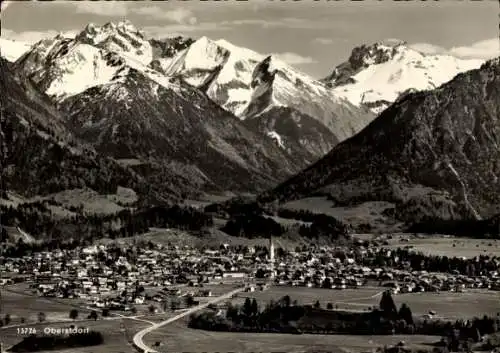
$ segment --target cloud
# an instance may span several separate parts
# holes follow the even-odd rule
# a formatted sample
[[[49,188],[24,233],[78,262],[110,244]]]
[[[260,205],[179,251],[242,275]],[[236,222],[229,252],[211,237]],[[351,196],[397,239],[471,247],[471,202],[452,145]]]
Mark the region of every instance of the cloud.
[[[415,43],[410,45],[409,46],[409,47],[415,50],[425,54],[442,54],[446,52],[447,51],[445,48],[435,45],[428,43]]]
[[[94,15],[107,16],[122,17],[128,15],[128,7],[126,1],[54,1],[53,3],[58,5],[71,6],[75,7],[77,13],[93,14]]]
[[[282,28],[305,29],[316,29],[327,28],[331,26],[331,22],[320,21],[308,19],[288,17],[289,18],[282,18],[274,20],[254,19],[247,19],[224,21],[220,24],[231,26],[259,26],[266,29],[273,28]]]
[[[317,61],[310,57],[306,57],[302,56],[299,54],[291,52],[286,52],[282,53],[275,53],[271,55],[273,55],[284,62],[291,65],[299,65],[317,63],[315,62]]]
[[[140,15],[147,16],[154,19],[165,20],[181,24],[189,24],[193,25],[197,23],[197,19],[192,11],[184,8],[177,8],[174,10],[166,11],[157,6],[151,6],[147,7],[143,7],[135,9],[130,12]]]
[[[335,41],[333,39],[329,38],[318,37],[320,38],[314,38],[313,42],[318,44],[327,45],[331,44]]]
[[[489,39],[477,42],[470,46],[465,46],[455,47],[450,50],[451,55],[453,55],[465,58],[474,58],[489,59],[500,56],[500,40],[497,38]]]
[[[485,59],[485,60],[500,56],[500,42],[498,38],[491,38],[474,43],[468,46],[463,46],[453,47],[449,49],[428,43],[419,43],[411,44],[410,47],[425,54],[434,54],[451,55],[459,58],[470,59]]]
[[[53,30],[43,31],[29,31],[17,32],[7,29],[2,29],[2,37],[13,40],[27,43],[28,44],[33,44],[43,39],[52,38],[59,34],[63,35],[65,37],[73,37],[79,32],[75,31],[58,32]]]
[[[202,22],[195,25],[191,24],[177,24],[158,26],[146,26],[141,28],[147,35],[152,38],[159,38],[170,37],[180,35],[184,35],[187,33],[198,33],[203,34],[206,32],[213,32],[229,30],[231,29],[227,26],[223,26],[219,23],[213,22]]]

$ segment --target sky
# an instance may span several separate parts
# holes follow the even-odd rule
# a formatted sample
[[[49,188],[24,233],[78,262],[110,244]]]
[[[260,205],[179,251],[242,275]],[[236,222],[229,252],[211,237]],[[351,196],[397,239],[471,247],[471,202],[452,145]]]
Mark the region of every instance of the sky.
[[[292,65],[317,78],[327,76],[334,67],[348,59],[353,48],[365,44],[371,44],[384,39],[398,39],[406,41],[410,46],[427,53],[446,53],[460,57],[488,59],[500,55],[499,32],[499,0],[392,1],[388,0],[343,1],[313,0],[284,1],[270,0],[183,1],[179,0],[161,1],[70,1],[66,0],[46,1],[7,1],[2,2],[1,21],[1,36],[10,39],[35,42],[41,38],[55,36],[58,32],[75,33],[81,30],[89,23],[102,24],[112,21],[128,20],[152,37],[161,38],[180,34],[196,38],[206,36],[214,40],[223,38],[239,46],[247,47],[263,54],[276,54]]]

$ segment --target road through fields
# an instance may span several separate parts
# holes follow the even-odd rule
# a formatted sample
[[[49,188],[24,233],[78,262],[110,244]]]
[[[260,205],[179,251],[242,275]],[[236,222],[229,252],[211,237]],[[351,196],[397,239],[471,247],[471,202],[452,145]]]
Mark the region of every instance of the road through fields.
[[[175,316],[159,323],[153,325],[136,333],[133,338],[134,345],[140,350],[145,353],[159,353],[153,349],[145,344],[143,340],[144,336],[156,330],[161,327],[165,326],[186,316],[194,313],[207,307],[211,304],[215,304],[226,299],[230,299],[234,295],[244,290],[244,288],[239,288],[215,298],[205,303],[201,304]]]

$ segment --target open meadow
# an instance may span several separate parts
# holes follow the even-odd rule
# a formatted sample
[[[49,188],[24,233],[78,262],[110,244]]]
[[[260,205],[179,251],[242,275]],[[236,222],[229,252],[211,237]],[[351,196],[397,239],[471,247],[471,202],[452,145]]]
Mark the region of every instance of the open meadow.
[[[264,237],[248,239],[248,238],[231,236],[217,229],[210,229],[208,233],[201,236],[197,236],[185,231],[177,229],[157,228],[151,228],[149,232],[131,237],[113,239],[101,239],[96,242],[105,244],[114,243],[128,245],[134,244],[139,241],[149,241],[165,245],[169,244],[176,245],[180,247],[187,246],[198,247],[214,247],[218,248],[221,244],[228,244],[234,246],[267,246],[269,242],[268,238]],[[283,237],[275,240],[279,246],[288,249],[295,249],[296,246],[301,246],[307,243],[303,239],[287,238]]]
[[[248,353],[252,352],[273,353],[308,353],[320,350],[334,353],[366,351],[378,346],[396,344],[403,340],[409,345],[420,346],[438,341],[440,337],[432,336],[362,336],[340,335],[320,335],[304,334],[300,335],[265,333],[243,333],[213,332],[186,328],[186,320],[181,320],[151,333],[145,337],[145,342],[152,346],[157,342],[161,342],[161,346],[157,349],[161,352],[229,352]]]
[[[320,214],[325,214],[336,218],[355,227],[365,224],[370,224],[375,232],[378,228],[393,231],[401,231],[404,226],[402,222],[398,222],[393,220],[384,214],[384,210],[395,207],[393,203],[380,201],[374,202],[365,202],[353,207],[335,207],[333,202],[322,196],[310,197],[289,202],[283,205],[282,208],[293,210],[304,210]]]
[[[263,307],[272,300],[276,301],[280,299],[285,295],[289,295],[292,301],[296,301],[300,304],[313,304],[318,300],[324,308],[329,302],[334,305],[338,302],[343,302],[356,299],[356,298],[368,300],[373,298],[376,302],[379,298],[384,288],[369,287],[365,287],[357,289],[350,289],[340,290],[302,287],[280,286],[273,286],[263,291],[247,292],[241,293],[234,298],[233,303],[238,304],[242,304],[247,297],[256,299],[260,306]]]
[[[80,321],[73,324],[79,328],[88,328],[99,332],[103,335],[104,343],[101,345],[92,347],[76,348],[50,351],[56,353],[127,353],[134,352],[134,348],[131,344],[133,335],[138,331],[148,326],[148,323],[127,319],[114,318],[110,319],[100,320],[94,321],[90,320]],[[18,333],[18,327],[0,328],[0,335],[4,343],[5,347],[11,346],[21,341],[23,336]],[[41,324],[23,325],[23,327],[30,328],[35,328],[39,334],[46,328],[62,328],[67,327],[72,323],[39,323]]]
[[[436,312],[437,317],[454,320],[464,318],[481,317],[485,315],[494,316],[500,312],[500,292],[496,291],[480,290],[472,290],[462,293],[451,292],[429,293],[410,293],[393,295],[393,299],[398,307],[405,302],[411,308],[414,315],[423,315],[432,311]],[[376,298],[366,299],[360,299],[354,298],[339,303],[339,308],[354,309],[361,310],[368,307],[378,305],[378,301]]]
[[[39,297],[32,293],[26,284],[20,284],[2,287],[1,307],[3,315],[10,314],[12,324],[19,324],[23,317],[27,323],[38,322],[38,314],[42,311],[45,315],[45,320],[49,322],[52,321],[62,321],[66,320],[70,321],[69,314],[70,310],[77,308],[82,318],[87,316],[90,312],[78,304],[75,300],[55,298],[47,298]]]
[[[439,317],[450,319],[471,318],[475,316],[494,315],[500,311],[500,292],[484,290],[472,290],[462,293],[447,292],[435,293],[418,293],[398,294],[393,296],[395,302],[398,307],[404,303],[408,304],[414,315],[423,315],[432,310],[436,312]],[[292,301],[297,300],[299,304],[313,304],[318,300],[324,309],[329,302],[336,308],[363,311],[379,306],[380,296],[384,288],[365,288],[340,290],[282,286],[276,286],[263,291],[241,293],[232,302],[241,305],[247,297],[257,299],[259,305],[266,305],[271,300],[278,300],[285,295],[289,295]]]
[[[447,236],[431,235],[421,235],[399,234],[392,236],[392,239],[387,239],[390,248],[395,248],[409,246],[412,250],[428,254],[452,257],[463,257],[470,258],[481,255],[496,256],[500,256],[500,240],[496,239],[485,239],[459,238]]]

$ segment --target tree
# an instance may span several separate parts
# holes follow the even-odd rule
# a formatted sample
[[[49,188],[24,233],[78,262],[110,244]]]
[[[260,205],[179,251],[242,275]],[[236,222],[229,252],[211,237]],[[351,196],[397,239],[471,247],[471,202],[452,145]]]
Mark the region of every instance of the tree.
[[[186,298],[186,305],[189,307],[193,306],[195,301],[194,300],[193,296],[192,295],[188,295]]]
[[[4,318],[4,324],[6,325],[10,325],[8,324],[12,321],[11,320],[10,314],[6,314]]]
[[[154,305],[150,305],[148,308],[148,310],[151,314],[155,312],[156,311],[156,307]]]
[[[98,316],[97,312],[94,310],[92,310],[88,317],[89,319],[93,319],[95,321],[97,320]]]
[[[404,302],[401,306],[398,314],[400,318],[404,320],[408,325],[412,325],[414,323],[413,318],[412,312],[408,305],[405,303]]]
[[[329,310],[333,310],[333,304],[332,303],[328,303],[327,305],[327,309]]]
[[[320,304],[319,300],[317,300],[314,305],[314,308],[318,309],[321,308],[321,304]]]
[[[381,311],[383,312],[386,317],[392,317],[396,315],[397,315],[397,309],[393,299],[390,291],[385,291],[382,295],[379,306]]]
[[[170,304],[170,309],[173,311],[177,310],[178,306],[177,302],[174,300],[172,300]]]
[[[250,317],[252,314],[252,303],[251,299],[247,297],[245,300],[242,311],[243,313],[246,317]]]
[[[108,317],[109,315],[109,309],[106,308],[102,310],[102,316],[104,317]]]
[[[226,313],[226,318],[231,320],[235,322],[238,317],[238,313],[239,314],[238,308],[230,303],[229,302]]]
[[[256,316],[257,314],[258,316],[259,311],[258,304],[255,298],[253,298],[251,305],[251,311],[252,315]]]
[[[267,277],[266,276],[266,271],[264,269],[260,268],[256,270],[255,278],[259,278],[259,279]]]
[[[79,313],[77,309],[72,309],[69,314],[69,316],[72,320],[76,320],[78,317]]]
[[[38,315],[38,321],[41,323],[45,321],[46,319],[46,314],[42,312],[39,312]]]

